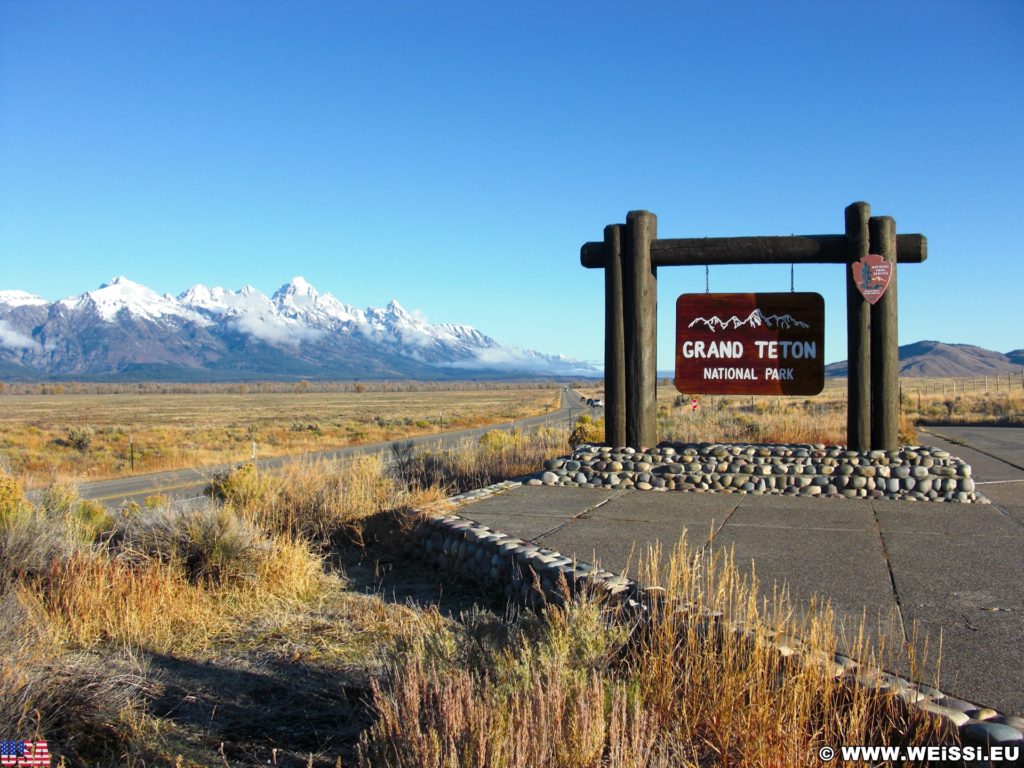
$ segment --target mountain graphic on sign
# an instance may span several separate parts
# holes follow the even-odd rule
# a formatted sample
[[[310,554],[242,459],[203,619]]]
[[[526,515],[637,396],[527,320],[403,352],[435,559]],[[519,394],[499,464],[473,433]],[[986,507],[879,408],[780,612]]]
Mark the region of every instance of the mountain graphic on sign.
[[[797,320],[788,314],[780,315],[765,315],[759,308],[755,308],[745,319],[741,320],[738,316],[734,315],[727,319],[723,319],[717,315],[709,317],[696,317],[687,327],[692,328],[704,324],[712,333],[721,330],[734,329],[744,326],[755,328],[763,326],[774,329],[809,328],[808,324]]]

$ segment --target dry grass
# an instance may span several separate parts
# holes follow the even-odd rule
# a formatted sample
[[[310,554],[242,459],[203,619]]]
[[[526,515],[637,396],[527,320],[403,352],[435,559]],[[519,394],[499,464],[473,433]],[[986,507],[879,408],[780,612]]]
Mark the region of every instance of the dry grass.
[[[265,529],[281,532],[323,545],[360,538],[362,522],[384,510],[396,509],[411,501],[409,494],[386,470],[379,455],[357,457],[347,462],[310,461],[288,464],[280,474],[259,473],[251,461],[214,480],[212,492],[230,507]],[[437,495],[430,495],[425,501],[434,500]]]
[[[542,413],[559,406],[559,389],[506,385],[501,388],[415,391],[288,391],[282,392],[240,391],[239,385],[231,391],[103,394],[0,394],[0,450],[8,463],[8,471],[31,488],[56,478],[75,481],[92,480],[129,474],[242,461],[251,456],[253,441],[261,458],[405,438],[419,434],[499,423]]]
[[[689,404],[693,395],[682,395],[665,387],[659,387],[658,410],[659,433],[665,439],[683,442],[704,442],[805,443],[844,444],[846,437],[846,382],[829,380],[822,394],[809,398],[783,397],[697,396],[700,405],[695,412]]]
[[[485,433],[478,442],[467,441],[457,448],[448,451],[415,453],[408,447],[398,449],[397,476],[409,487],[421,489],[436,488],[450,494],[482,487],[537,471],[544,459],[565,453],[569,448],[569,432],[562,428],[543,428],[530,432],[493,430]]]
[[[657,402],[659,439],[687,442],[817,443],[841,445],[846,443],[847,385],[846,379],[826,379],[824,392],[812,397],[772,397],[725,395],[696,395],[677,392],[670,380],[659,381]],[[1019,374],[998,378],[952,379],[902,378],[900,441],[905,444],[916,443],[915,425],[922,423],[1024,424],[1024,381]],[[600,388],[583,388],[580,393],[588,397],[604,397]],[[695,396],[700,406],[694,412],[689,403]]]
[[[829,612],[809,613],[800,621],[783,594],[770,604],[759,604],[756,585],[741,578],[729,559],[701,554],[688,558],[682,545],[668,562],[663,601],[650,618],[626,632],[618,616],[592,599],[576,599],[565,608],[548,607],[540,626],[513,627],[511,640],[496,645],[473,666],[453,665],[447,659],[414,658],[395,665],[386,679],[373,684],[377,720],[361,741],[361,765],[402,767],[499,765],[518,768],[702,766],[818,766],[817,747],[838,744],[923,744],[953,737],[925,717],[909,711],[897,697],[874,692],[833,675],[830,665],[806,664],[781,654],[772,640],[774,635],[806,638],[810,652],[831,660],[836,644]],[[741,617],[751,625],[773,630],[737,634],[723,616]],[[661,570],[654,556],[645,571],[652,581]],[[857,652],[870,663],[872,653],[865,642]]]
[[[509,607],[504,614],[475,609],[449,618],[437,610],[435,578],[395,548],[406,511],[443,495],[438,477],[448,489],[536,469],[540,458],[567,449],[567,432],[542,432],[535,436],[490,432],[479,444],[442,456],[409,456],[404,473],[388,474],[374,458],[343,465],[305,464],[273,479],[243,468],[219,483],[223,505],[212,510],[170,510],[159,504],[102,519],[66,486],[54,486],[33,506],[13,486],[0,481],[0,547],[7,547],[0,612],[10,630],[0,642],[0,728],[21,738],[47,738],[77,765],[255,765],[474,766],[541,766],[810,765],[816,744],[922,742],[940,738],[933,725],[905,711],[898,702],[838,682],[822,668],[781,658],[765,634],[735,635],[724,620],[696,621],[702,611],[718,611],[789,636],[800,636],[826,656],[836,646],[828,611],[798,611],[783,594],[764,604],[728,561],[678,553],[663,568],[652,556],[642,577],[650,584],[663,577],[667,608],[639,626],[594,599],[579,599],[537,614]],[[398,569],[426,606],[359,591]],[[35,533],[38,548],[18,549],[29,537]],[[871,657],[866,643],[856,652]]]

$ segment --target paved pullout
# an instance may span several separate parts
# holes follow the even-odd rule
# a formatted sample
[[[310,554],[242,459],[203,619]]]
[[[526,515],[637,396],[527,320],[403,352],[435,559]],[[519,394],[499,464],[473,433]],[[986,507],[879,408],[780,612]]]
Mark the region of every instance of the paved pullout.
[[[393,456],[393,445],[410,443],[417,448],[437,450],[455,447],[467,441],[478,440],[481,435],[490,430],[531,429],[546,425],[564,423],[568,425],[580,414],[592,410],[580,404],[580,395],[573,390],[562,390],[559,409],[549,413],[512,422],[478,428],[438,433],[377,443],[303,454],[261,459],[256,460],[261,471],[276,471],[293,462],[326,460],[331,461],[347,460],[361,455],[378,454],[388,459]],[[237,465],[235,463],[165,472],[145,474],[79,485],[80,495],[84,498],[101,501],[111,507],[117,507],[126,501],[142,502],[147,496],[162,494],[179,501],[201,497],[214,475]]]
[[[933,655],[941,634],[942,648],[938,684],[947,693],[1013,713],[1024,712],[1024,470],[998,457],[1013,459],[1024,446],[1024,429],[999,429],[999,443],[987,443],[984,432],[958,436],[944,429],[943,434],[970,444],[970,448],[925,434],[921,441],[944,448],[972,463],[980,489],[994,502],[990,505],[877,500],[813,499],[771,496],[524,486],[460,508],[460,515],[568,555],[620,572],[633,565],[651,544],[671,551],[685,531],[687,546],[733,549],[736,563],[744,573],[755,572],[767,596],[775,582],[786,582],[795,600],[806,603],[814,594],[829,598],[847,634],[865,614],[873,627],[879,616],[891,623],[894,640],[928,635]],[[933,662],[914,675],[925,682],[936,682]],[[905,657],[892,661],[908,673]]]

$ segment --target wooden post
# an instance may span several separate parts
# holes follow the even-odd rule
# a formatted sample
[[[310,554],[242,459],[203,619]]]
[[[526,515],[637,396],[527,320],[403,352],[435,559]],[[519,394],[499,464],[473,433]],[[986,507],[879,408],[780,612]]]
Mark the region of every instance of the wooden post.
[[[624,327],[626,405],[626,444],[637,449],[654,447],[657,443],[656,424],[656,271],[651,262],[651,243],[656,237],[656,216],[646,211],[631,211],[627,216],[623,246]]]
[[[847,441],[849,450],[867,451],[871,440],[870,343],[870,304],[858,290],[851,268],[847,265],[845,274],[847,293],[848,398]],[[869,254],[869,238],[868,223],[870,216],[870,206],[864,202],[856,202],[845,208],[845,232],[847,240],[847,264],[853,264]]]
[[[605,356],[604,360],[605,396],[605,441],[608,446],[626,447],[626,387],[625,378],[626,364],[625,353],[623,299],[622,224],[605,226],[604,235],[608,254],[605,269]]]
[[[898,449],[899,386],[896,246],[895,223],[892,217],[870,217],[869,224],[869,239],[871,252],[882,256],[893,265],[888,287],[883,295],[871,308],[870,336],[871,360],[871,449],[891,451]]]

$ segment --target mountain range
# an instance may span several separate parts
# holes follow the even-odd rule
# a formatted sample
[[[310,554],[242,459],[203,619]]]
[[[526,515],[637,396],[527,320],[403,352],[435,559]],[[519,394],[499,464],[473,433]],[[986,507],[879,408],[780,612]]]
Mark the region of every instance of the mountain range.
[[[1019,374],[1024,364],[1024,349],[1017,349],[1004,354],[972,345],[962,344],[949,344],[931,340],[925,340],[899,347],[898,354],[900,375],[906,377],[961,377],[965,378],[1013,374]],[[847,360],[827,365],[825,371],[828,376],[844,377],[848,375]]]
[[[94,290],[56,301],[15,290],[0,290],[0,379],[56,378],[158,380],[217,380],[302,378],[413,378],[422,379],[598,376],[601,372],[589,365],[566,357],[503,345],[469,325],[432,324],[393,301],[383,308],[359,309],[317,290],[300,276],[294,278],[269,297],[249,285],[237,291],[195,285],[177,296],[161,295],[122,276]]]

